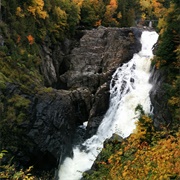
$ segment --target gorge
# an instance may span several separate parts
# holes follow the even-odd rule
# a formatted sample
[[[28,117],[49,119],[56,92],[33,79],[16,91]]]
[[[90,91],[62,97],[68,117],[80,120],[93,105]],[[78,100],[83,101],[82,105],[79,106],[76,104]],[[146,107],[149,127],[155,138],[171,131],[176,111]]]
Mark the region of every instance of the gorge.
[[[111,138],[114,133],[124,138],[128,137],[135,129],[135,123],[138,119],[139,115],[135,110],[138,105],[141,105],[145,113],[148,114],[152,113],[152,107],[149,94],[152,87],[153,86],[149,84],[151,59],[153,56],[152,49],[153,45],[157,42],[158,36],[157,32],[143,31],[140,40],[142,47],[140,52],[135,54],[131,60],[118,68],[113,75],[110,85],[110,103],[109,108],[104,117],[101,124],[98,128],[97,133],[90,138],[86,140],[81,144],[78,145],[73,148],[73,158],[66,158],[64,162],[60,167],[59,174],[59,180],[77,180],[81,179],[83,172],[89,170],[97,156],[101,151],[103,147],[103,142],[107,139]]]
[[[50,171],[55,169],[64,161],[65,157],[73,157],[73,152],[72,150],[73,144],[82,143],[96,133],[99,126],[109,106],[109,89],[112,76],[118,67],[127,62],[132,59],[133,55],[141,50],[141,45],[140,38],[144,29],[138,28],[121,28],[103,27],[101,26],[95,29],[79,31],[76,40],[67,39],[55,46],[50,43],[41,45],[41,54],[42,62],[40,66],[40,71],[44,77],[44,84],[48,89],[44,91],[34,89],[33,85],[27,92],[17,83],[7,83],[6,89],[1,89],[1,94],[10,99],[16,98],[28,100],[29,104],[26,110],[29,119],[17,125],[17,129],[23,129],[22,134],[14,136],[10,131],[8,137],[12,135],[7,143],[9,147],[18,142],[20,143],[17,147],[15,155],[19,162],[25,166],[33,164],[35,169],[39,171]],[[88,124],[85,131],[80,130],[80,134],[78,142],[74,142],[75,133],[79,126],[88,120]],[[156,75],[151,77],[161,82],[161,76],[155,71]],[[160,93],[157,98],[161,98],[161,93],[156,88],[156,92]],[[156,93],[152,93],[153,99],[156,100]],[[161,108],[157,102],[156,105],[160,110]],[[8,112],[8,106],[4,109]],[[6,103],[6,98],[2,100]],[[133,83],[134,79],[129,80]],[[23,147],[21,144],[23,140]]]

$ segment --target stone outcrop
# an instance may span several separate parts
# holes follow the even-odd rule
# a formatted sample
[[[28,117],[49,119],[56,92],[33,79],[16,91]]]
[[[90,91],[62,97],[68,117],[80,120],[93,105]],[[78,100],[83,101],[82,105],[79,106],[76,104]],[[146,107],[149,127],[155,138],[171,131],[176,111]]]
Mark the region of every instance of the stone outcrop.
[[[172,119],[171,114],[168,108],[168,104],[166,96],[166,91],[163,86],[166,78],[166,74],[165,70],[161,69],[156,69],[155,66],[152,70],[150,79],[150,83],[154,86],[153,87],[150,92],[150,96],[153,108],[153,118],[154,124],[157,129],[161,128],[161,125],[165,125],[166,124],[167,126],[171,123]]]

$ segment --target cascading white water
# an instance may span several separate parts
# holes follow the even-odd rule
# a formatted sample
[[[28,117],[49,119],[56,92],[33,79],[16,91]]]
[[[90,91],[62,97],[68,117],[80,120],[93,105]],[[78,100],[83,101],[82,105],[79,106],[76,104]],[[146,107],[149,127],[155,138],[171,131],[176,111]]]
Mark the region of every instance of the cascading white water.
[[[156,32],[144,31],[141,36],[141,40],[142,48],[140,52],[134,55],[132,59],[127,63],[117,69],[112,78],[110,88],[110,105],[108,110],[104,117],[104,118],[98,129],[97,133],[93,136],[85,141],[82,145],[76,146],[73,150],[74,155],[73,159],[68,157],[60,167],[59,172],[59,180],[77,180],[81,179],[83,172],[90,169],[93,163],[97,156],[100,152],[103,147],[103,143],[106,139],[111,137],[114,132],[124,138],[129,136],[133,131],[136,128],[135,123],[138,119],[139,115],[135,112],[135,108],[140,104],[145,112],[146,113],[150,113],[151,104],[149,96],[149,92],[152,86],[148,83],[150,74],[149,72],[150,66],[150,60],[153,56],[152,49],[158,38],[158,34]]]

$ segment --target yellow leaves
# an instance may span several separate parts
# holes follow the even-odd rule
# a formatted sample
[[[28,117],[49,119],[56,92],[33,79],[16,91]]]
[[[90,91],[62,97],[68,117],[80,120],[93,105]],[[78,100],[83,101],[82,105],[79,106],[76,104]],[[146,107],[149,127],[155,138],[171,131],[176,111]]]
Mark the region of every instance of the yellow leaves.
[[[44,6],[44,1],[42,0],[33,0],[33,3],[40,7],[41,7],[42,10]]]
[[[10,179],[17,180],[21,179],[26,180],[34,180],[36,179],[34,175],[33,177],[30,172],[32,171],[33,166],[31,166],[27,169],[23,170],[21,168],[18,172],[15,167],[15,166],[10,164],[11,161],[10,160],[9,164],[5,165],[2,165],[1,163],[0,167],[1,171],[0,172],[0,179]],[[4,150],[0,152],[0,160],[4,157],[7,152],[8,151]]]
[[[40,18],[45,19],[47,16],[48,18],[48,15],[46,11],[43,11],[39,8],[37,8],[37,13]]]
[[[126,171],[122,173],[122,175],[124,178],[127,177],[128,172]]]
[[[175,174],[179,174],[180,176],[180,167],[179,169],[180,165],[180,161],[176,161],[178,162],[175,162],[175,167],[174,168]],[[179,155],[179,157],[180,157],[180,156]]]
[[[42,0],[32,0],[32,5],[27,8],[29,9],[27,9],[34,17],[38,16],[40,18],[44,19],[48,17],[48,16],[47,12],[43,10],[44,6],[44,1]]]
[[[159,18],[164,14],[165,10],[164,6],[159,2],[156,0],[140,0],[140,2],[141,10],[145,13],[147,17],[153,18],[153,14],[154,15]]]
[[[36,8],[32,6],[30,6],[29,5],[28,10],[34,17],[36,14],[35,11],[36,13]]]
[[[143,10],[149,7],[150,7],[151,4],[150,1],[146,0],[140,0],[140,3],[141,7]]]
[[[122,18],[122,13],[120,12],[117,14],[117,18],[120,19]]]
[[[58,21],[66,22],[65,21],[67,20],[67,16],[66,12],[59,7],[55,6],[54,10],[54,14],[55,14]]]
[[[0,153],[0,161],[8,151],[4,150],[3,149]]]
[[[43,19],[47,18],[48,16],[48,15],[47,11],[43,10],[44,8],[44,1],[42,0],[32,0],[31,5],[30,4],[27,8],[28,12],[30,12],[30,14],[32,14],[35,18],[37,17]],[[25,15],[28,15],[24,13],[21,7],[17,7],[16,11],[16,15],[19,17],[25,17]]]
[[[178,97],[172,96],[171,99],[169,99],[168,103],[171,105],[180,105],[180,97]]]
[[[121,145],[121,149],[114,154],[108,159],[108,163],[112,165],[110,172],[110,177],[113,179],[131,180],[132,179],[141,179],[145,180],[149,179],[153,180],[160,179],[164,180],[173,177],[180,177],[180,136],[180,132],[177,132],[175,136],[169,135],[167,130],[166,133],[166,138],[158,140],[158,142],[150,144],[146,141],[142,141],[142,136],[147,136],[148,130],[141,130],[147,126],[144,126],[145,123],[148,127],[151,123],[152,126],[152,120],[148,117],[143,115],[141,120],[137,124],[137,128],[136,132],[126,139]],[[155,137],[160,135],[156,132],[151,133]]]
[[[135,132],[122,142],[120,149],[116,153],[111,155],[107,162],[106,167],[108,166],[109,174],[107,179],[120,180],[130,180],[134,179],[153,180],[161,179],[164,180],[169,179],[180,178],[180,130],[176,134],[173,130],[169,131],[169,125],[164,126],[160,127],[162,131],[155,131],[153,125],[152,119],[148,116],[142,115],[137,123],[137,127]],[[172,96],[169,103],[176,105],[179,101],[176,96]],[[171,83],[177,87],[176,82],[177,84],[178,78]]]
[[[82,7],[83,0],[74,0],[72,1],[80,7]]]
[[[20,17],[24,17],[25,16],[22,9],[20,8],[22,7],[17,7],[16,11],[16,15]]]

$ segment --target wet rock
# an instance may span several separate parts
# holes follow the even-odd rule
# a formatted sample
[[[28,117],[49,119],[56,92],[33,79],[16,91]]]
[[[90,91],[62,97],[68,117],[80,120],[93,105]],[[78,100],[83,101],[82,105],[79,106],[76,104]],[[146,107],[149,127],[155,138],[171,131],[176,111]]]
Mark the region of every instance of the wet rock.
[[[110,28],[100,27],[96,29],[79,31],[75,40],[66,39],[62,42],[53,45],[51,41],[45,42],[41,45],[41,57],[42,63],[40,67],[40,71],[44,78],[44,86],[53,88],[52,92],[43,92],[35,94],[29,94],[19,89],[19,84],[9,84],[6,88],[5,96],[9,97],[15,94],[17,94],[26,98],[31,102],[28,111],[29,122],[20,125],[25,129],[23,136],[27,145],[27,146],[22,147],[18,156],[21,161],[42,169],[51,169],[58,166],[59,162],[61,164],[66,156],[72,156],[72,147],[74,134],[78,126],[82,125],[84,121],[88,121],[87,131],[79,134],[85,134],[86,138],[89,137],[95,133],[109,106],[109,86],[112,74],[122,63],[126,62],[132,58],[134,53],[140,52],[141,46],[139,39],[142,31],[135,28]],[[20,141],[21,137],[15,137]]]
[[[152,70],[151,76],[150,78],[150,82],[153,86],[153,87],[150,92],[150,98],[152,103],[153,109],[153,116],[154,124],[156,128],[160,129],[161,125],[168,125],[171,123],[172,119],[170,111],[168,108],[168,104],[166,96],[165,85],[166,74],[166,70],[164,69],[158,70],[154,67]]]

